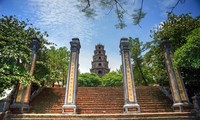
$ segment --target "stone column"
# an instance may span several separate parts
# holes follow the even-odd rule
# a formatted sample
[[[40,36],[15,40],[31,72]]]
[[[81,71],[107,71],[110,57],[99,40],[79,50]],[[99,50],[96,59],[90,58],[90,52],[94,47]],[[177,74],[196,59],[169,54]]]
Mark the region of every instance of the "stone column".
[[[70,62],[68,72],[68,76],[67,80],[66,89],[64,105],[62,107],[62,113],[69,113],[71,114],[76,113],[76,99],[77,87],[78,71],[79,58],[79,54],[81,46],[78,38],[73,38],[71,42],[70,41],[71,47]]]
[[[11,106],[11,111],[15,112],[20,113],[28,112],[29,110],[29,104],[31,89],[31,80],[30,80],[28,85],[26,86],[25,86],[21,84],[19,84],[19,85],[16,98],[15,98],[14,102]],[[36,60],[37,51],[39,50],[40,44],[39,39],[35,38],[33,38],[32,41],[32,55],[31,59],[30,74],[32,76],[34,72]]]
[[[185,86],[181,77],[179,69],[173,67],[172,58],[173,58],[173,54],[170,43],[168,42],[170,41],[164,40],[162,44],[164,55],[166,68],[168,73],[170,85],[171,90],[173,99],[173,103],[174,101],[172,108],[173,106],[174,111],[177,111],[182,112],[184,107],[190,106],[189,105],[189,101],[185,87]]]
[[[193,107],[194,105],[194,110],[192,111],[199,112],[200,112],[200,96],[195,95],[195,96],[192,97]]]
[[[140,107],[137,102],[136,92],[135,87],[133,75],[131,62],[130,61],[130,57],[129,40],[126,38],[121,38],[120,45],[120,49],[122,58],[123,74],[124,90],[124,94],[125,100],[124,105],[124,109],[126,113],[133,112],[140,112]]]

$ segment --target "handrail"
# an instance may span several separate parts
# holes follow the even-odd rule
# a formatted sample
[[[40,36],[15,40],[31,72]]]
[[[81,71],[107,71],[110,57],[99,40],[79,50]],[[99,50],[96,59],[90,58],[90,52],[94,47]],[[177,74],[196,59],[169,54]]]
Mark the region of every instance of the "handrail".
[[[10,89],[9,93],[8,93],[0,100],[0,104],[2,104],[2,109],[0,109],[0,112],[4,113],[4,111],[5,113],[7,109],[8,110],[10,105],[12,102],[12,97],[15,92],[15,86],[12,86]]]
[[[173,100],[170,88],[169,87],[159,86],[159,88],[163,94],[164,93],[170,100],[174,101]]]
[[[36,90],[32,93],[30,97],[30,101],[31,101],[40,93],[41,93],[44,88],[44,87],[45,86],[41,87]]]

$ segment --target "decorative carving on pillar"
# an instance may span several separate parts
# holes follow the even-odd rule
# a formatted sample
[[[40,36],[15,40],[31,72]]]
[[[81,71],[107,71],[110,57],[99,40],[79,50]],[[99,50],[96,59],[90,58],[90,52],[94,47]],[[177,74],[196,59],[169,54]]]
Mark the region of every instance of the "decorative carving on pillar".
[[[135,87],[133,75],[132,70],[132,66],[130,60],[130,55],[129,42],[127,38],[122,38],[120,42],[120,49],[122,58],[123,74],[124,90],[125,103],[124,104],[124,109],[126,113],[133,112],[140,112],[140,107],[137,102],[136,92]]]
[[[29,110],[30,92],[31,94],[31,80],[30,80],[28,85],[26,86],[25,86],[21,84],[19,84],[19,85],[16,98],[10,108],[11,108],[11,111],[21,113],[28,112]],[[32,41],[32,55],[31,59],[30,74],[32,76],[34,72],[36,60],[37,53],[40,47],[40,42],[38,38],[33,38]]]
[[[76,113],[76,96],[77,86],[78,72],[79,56],[79,54],[81,46],[78,38],[73,38],[71,42],[70,41],[71,46],[70,63],[68,71],[68,75],[66,87],[65,99],[64,104],[62,108],[62,113],[68,113],[73,114],[71,113]]]
[[[173,103],[174,101],[173,107],[174,111],[178,111],[182,112],[184,107],[189,106],[189,101],[185,87],[185,86],[181,77],[179,69],[173,67],[172,58],[173,58],[173,54],[170,43],[168,42],[170,41],[164,40],[162,43],[162,45],[165,61],[167,71],[169,78],[170,86],[173,98]]]

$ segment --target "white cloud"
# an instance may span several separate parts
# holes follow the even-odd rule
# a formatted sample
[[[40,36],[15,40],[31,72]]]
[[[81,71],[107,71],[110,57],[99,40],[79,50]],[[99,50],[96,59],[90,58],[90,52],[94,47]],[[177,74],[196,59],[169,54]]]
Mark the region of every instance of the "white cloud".
[[[41,29],[41,31],[47,31],[50,35],[47,39],[51,42],[55,43],[59,46],[57,47],[63,46],[67,46],[70,50],[70,46],[69,42],[70,42],[72,38],[77,37],[80,39],[81,45],[82,47],[80,51],[80,61],[79,59],[80,66],[79,68],[82,73],[90,71],[92,58],[95,44],[97,43],[94,43],[95,39],[93,38],[101,38],[102,34],[96,32],[101,28],[95,27],[95,21],[89,19],[85,17],[83,13],[80,12],[76,6],[79,3],[75,0],[28,0],[25,4],[30,8],[23,11],[26,17],[31,15],[30,20],[33,25]],[[121,59],[118,53],[117,54],[109,53],[108,55],[109,67],[113,70],[119,69],[119,67],[121,64]],[[100,9],[96,9],[97,11],[98,16],[96,17],[97,21],[101,21],[105,19],[104,16],[106,16],[105,11],[104,11],[99,8]],[[105,26],[106,28],[107,30],[107,26]]]
[[[63,40],[67,40],[69,44],[69,40],[74,37],[78,37],[86,42],[90,42],[92,38],[92,36],[96,34],[94,29],[95,29],[93,24],[91,20],[86,19],[84,15],[80,12],[76,6],[77,1],[71,0],[28,0],[27,5],[31,8],[30,10],[32,11],[27,11],[27,14],[34,13],[32,17],[32,21],[35,20],[34,23],[37,27],[41,28],[46,31],[50,34],[50,39],[52,38],[51,37],[56,39],[53,42],[59,43],[59,41],[62,45]]]
[[[48,39],[51,42],[55,43],[59,46],[67,46],[70,50],[70,46],[69,42],[70,42],[72,38],[77,37],[80,39],[82,48],[81,47],[80,58],[80,71],[83,72],[88,72],[91,67],[91,60],[93,51],[88,49],[92,49],[83,46],[89,46],[91,43],[93,36],[97,36],[99,35],[95,32],[97,31],[92,20],[88,19],[80,12],[76,6],[78,2],[75,0],[28,0],[27,5],[30,9],[24,12],[28,15],[28,14],[32,14],[32,18],[30,18],[31,22],[33,22],[34,26],[41,28],[42,31],[47,31],[50,35]],[[98,13],[100,18],[101,16],[102,15]]]

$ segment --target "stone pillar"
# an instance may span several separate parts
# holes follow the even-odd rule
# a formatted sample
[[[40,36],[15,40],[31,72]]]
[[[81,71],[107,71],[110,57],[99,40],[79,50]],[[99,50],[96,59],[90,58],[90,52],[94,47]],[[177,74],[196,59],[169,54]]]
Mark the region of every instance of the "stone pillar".
[[[15,112],[20,113],[28,112],[29,110],[29,104],[31,89],[31,80],[30,80],[28,85],[26,86],[25,86],[21,84],[19,84],[19,85],[16,98],[15,98],[14,102],[11,106],[11,111]],[[32,47],[33,45],[32,52],[31,62],[30,71],[30,75],[32,76],[34,72],[36,60],[36,56],[39,49],[40,48],[40,44],[39,39],[35,38],[33,38],[32,41]]]
[[[185,86],[181,77],[179,69],[173,67],[172,58],[173,58],[173,54],[170,43],[168,43],[170,42],[166,40],[164,41],[163,41],[162,45],[164,53],[165,62],[167,71],[169,78],[170,86],[172,94],[173,99],[173,103],[174,101],[172,108],[173,106],[174,111],[177,111],[182,112],[184,107],[190,106],[189,105],[189,101],[185,87]]]
[[[196,112],[200,112],[200,96],[196,96],[196,95],[192,97],[193,107],[194,105],[194,111]]]
[[[68,76],[67,80],[66,89],[64,105],[62,107],[62,113],[69,113],[71,114],[76,113],[76,99],[77,87],[78,71],[79,58],[79,54],[81,46],[78,38],[73,38],[71,42],[70,41],[71,47],[70,62],[68,72]]]
[[[140,107],[137,102],[136,92],[135,87],[133,75],[131,62],[130,61],[130,55],[129,42],[127,38],[121,38],[120,45],[120,49],[122,58],[123,74],[124,90],[124,94],[125,100],[124,105],[124,109],[126,113],[133,112],[140,112]]]

